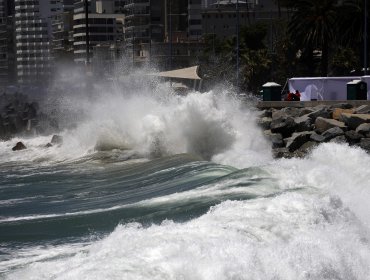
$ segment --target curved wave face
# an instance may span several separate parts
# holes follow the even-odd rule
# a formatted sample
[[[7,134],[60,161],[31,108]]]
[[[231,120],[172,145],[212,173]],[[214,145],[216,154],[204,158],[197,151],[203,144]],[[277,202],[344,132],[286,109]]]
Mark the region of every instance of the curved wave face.
[[[370,272],[370,185],[370,157],[363,150],[336,143],[321,144],[307,158],[273,160],[269,146],[255,122],[256,111],[222,90],[201,94],[193,92],[184,98],[169,94],[167,88],[159,86],[152,91],[136,93],[124,96],[116,93],[106,93],[93,100],[72,99],[64,102],[81,113],[75,125],[61,132],[63,145],[44,148],[52,135],[14,139],[0,144],[0,279],[368,279]],[[18,141],[23,141],[28,149],[13,153],[10,148]]]

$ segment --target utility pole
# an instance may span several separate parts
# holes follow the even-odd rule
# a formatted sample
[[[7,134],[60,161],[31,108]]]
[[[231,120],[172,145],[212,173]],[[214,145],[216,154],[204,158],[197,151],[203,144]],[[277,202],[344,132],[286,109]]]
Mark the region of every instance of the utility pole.
[[[88,0],[84,0],[85,16],[85,25],[86,49],[86,64],[87,68],[89,68],[90,62],[90,48],[89,31],[89,13],[88,4]]]
[[[364,75],[367,75],[367,37],[368,39],[367,32],[367,0],[365,0],[364,17]]]
[[[149,0],[149,68],[151,68],[151,62],[152,46],[152,18],[151,20],[152,16],[152,5],[151,0]]]
[[[236,79],[237,91],[239,88],[239,0],[237,0],[236,3],[236,14],[237,18],[236,27],[236,63]]]
[[[168,70],[172,70],[172,0],[169,0],[169,25],[170,29],[169,34],[170,32],[169,37],[170,43],[169,47],[170,46],[169,50],[170,54],[170,64],[169,62],[170,69]]]

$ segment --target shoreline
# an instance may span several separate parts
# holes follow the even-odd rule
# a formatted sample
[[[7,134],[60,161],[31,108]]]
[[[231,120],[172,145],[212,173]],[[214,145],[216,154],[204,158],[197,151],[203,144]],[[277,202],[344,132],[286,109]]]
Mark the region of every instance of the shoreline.
[[[259,102],[256,107],[260,110],[260,114],[257,120],[258,125],[263,129],[264,136],[271,142],[272,151],[275,158],[283,158],[304,157],[315,147],[322,143],[330,142],[341,143],[346,143],[351,146],[360,147],[370,154],[370,101],[366,100],[352,100],[350,101],[267,101]]]

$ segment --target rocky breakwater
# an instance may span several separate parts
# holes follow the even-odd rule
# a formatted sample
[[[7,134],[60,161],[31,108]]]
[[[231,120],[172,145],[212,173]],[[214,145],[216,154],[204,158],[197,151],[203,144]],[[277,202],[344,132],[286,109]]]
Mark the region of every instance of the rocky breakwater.
[[[56,131],[58,127],[56,119],[44,113],[40,112],[38,102],[29,102],[26,95],[17,93],[18,94],[4,94],[0,96],[0,140],[8,140],[18,134],[32,134],[30,135],[48,133]]]
[[[315,107],[298,108],[292,107],[286,107],[279,110],[273,108],[262,111],[258,120],[259,125],[263,128],[264,134],[271,142],[273,150],[274,156],[278,158],[304,157],[311,149],[321,143],[328,142],[346,143],[360,147],[370,153],[370,105],[363,105],[356,107],[346,103],[331,105],[319,105]]]

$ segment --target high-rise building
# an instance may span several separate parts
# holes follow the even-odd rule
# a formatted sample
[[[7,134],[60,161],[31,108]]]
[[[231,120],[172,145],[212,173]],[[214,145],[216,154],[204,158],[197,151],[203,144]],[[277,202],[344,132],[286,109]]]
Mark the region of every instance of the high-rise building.
[[[62,0],[62,7],[61,11],[54,16],[52,20],[52,54],[54,59],[56,63],[64,62],[70,60],[72,63],[73,59],[73,16],[74,0]]]
[[[37,0],[15,0],[15,31],[16,53],[16,62],[18,82],[22,84],[36,84],[41,81],[45,83],[52,73],[52,58],[50,48],[50,43],[52,36],[52,23],[51,19],[62,10],[61,0],[47,0],[43,1]]]
[[[14,41],[14,1],[6,0],[0,0],[0,85],[5,86],[13,82],[15,77],[14,69],[15,61],[14,55],[15,53],[14,46],[15,48]]]
[[[87,54],[91,55],[94,47],[100,44],[112,43],[113,44],[123,40],[123,25],[124,21],[123,6],[123,0],[88,0],[88,39],[86,39],[86,20],[84,0],[76,0],[74,4],[73,27],[73,37],[74,59],[75,63],[86,63],[87,59]],[[89,53],[87,53],[87,40],[89,44]]]
[[[131,54],[134,65],[139,65],[145,63],[152,63],[162,69],[168,69],[188,65],[191,55],[192,44],[201,40],[202,30],[201,19],[201,14],[202,0],[187,0],[183,1],[169,0],[160,0],[156,1],[144,0],[127,0],[125,7],[126,12],[125,29],[125,44],[127,52]],[[200,48],[201,44],[197,43],[197,47]]]
[[[201,14],[202,6],[202,1],[200,0],[191,0],[193,1],[189,1],[188,8],[189,38],[194,40],[199,40],[199,39],[202,35],[202,18]]]
[[[287,16],[286,9],[280,9],[274,0],[222,0],[212,1],[208,0],[207,8],[203,8],[202,13],[202,27],[204,35],[213,35],[223,39],[230,37],[235,36],[237,29],[237,23],[239,23],[239,27],[246,26],[260,22],[264,22],[272,24],[272,20],[282,16]]]
[[[125,31],[125,44],[128,53],[132,53],[132,57],[133,63],[140,63],[148,59],[150,50],[145,46],[149,46],[152,34],[154,40],[163,38],[163,33],[161,13],[164,5],[159,1],[153,5],[153,10],[154,14],[151,15],[151,0],[127,0],[124,7],[126,16],[124,25]],[[151,26],[151,17],[153,16],[155,25]]]

